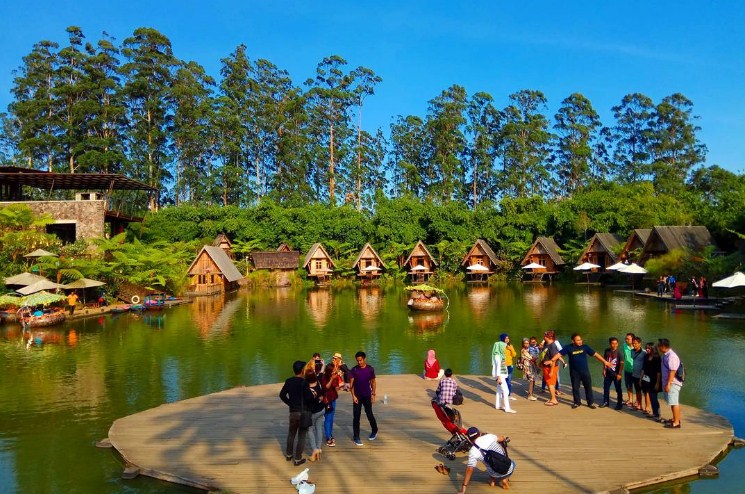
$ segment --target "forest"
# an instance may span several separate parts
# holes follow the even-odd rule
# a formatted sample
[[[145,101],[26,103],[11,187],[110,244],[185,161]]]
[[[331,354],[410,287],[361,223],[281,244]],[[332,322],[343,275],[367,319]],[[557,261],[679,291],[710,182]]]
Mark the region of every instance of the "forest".
[[[269,60],[250,58],[248,48],[241,44],[220,60],[219,78],[211,77],[198,62],[178,59],[167,36],[151,28],[138,28],[120,43],[104,33],[98,40],[89,40],[79,27],[70,26],[65,44],[44,40],[35,43],[13,74],[12,101],[0,118],[0,164],[69,173],[120,173],[156,187],[145,223],[132,227],[127,238],[147,243],[200,242],[226,231],[245,252],[288,242],[301,251],[320,240],[342,259],[369,241],[380,251],[395,257],[420,238],[434,247],[447,267],[457,271],[456,261],[477,238],[485,238],[505,261],[505,271],[510,271],[536,235],[553,235],[571,260],[594,232],[613,232],[625,237],[631,229],[663,225],[706,225],[726,252],[736,254],[745,225],[745,176],[706,162],[707,146],[699,140],[699,119],[688,97],[676,92],[655,102],[644,94],[629,92],[611,109],[612,121],[602,122],[591,102],[579,92],[565,97],[554,115],[548,115],[548,100],[539,89],[519,89],[499,104],[492,95],[455,84],[429,99],[425,115],[394,115],[388,128],[368,129],[363,110],[374,104],[376,88],[385,82],[370,67],[351,67],[340,55],[331,55],[318,62],[315,73],[300,82]]]

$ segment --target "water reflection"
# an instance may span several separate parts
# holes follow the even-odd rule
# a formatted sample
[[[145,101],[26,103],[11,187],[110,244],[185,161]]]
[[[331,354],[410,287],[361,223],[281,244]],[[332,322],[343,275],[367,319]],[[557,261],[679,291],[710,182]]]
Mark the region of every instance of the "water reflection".
[[[426,340],[430,339],[444,331],[446,321],[448,317],[448,312],[410,312],[408,317],[409,325],[419,339]]]
[[[198,328],[200,336],[206,339],[218,335],[229,334],[232,324],[233,319],[241,308],[243,301],[241,298],[234,298],[227,301],[224,295],[220,295],[209,297],[198,297],[191,305],[191,309],[192,317]]]
[[[381,290],[379,286],[371,286],[367,287],[360,287],[357,291],[357,300],[360,312],[364,319],[368,321],[376,319],[380,311],[382,303]]]
[[[332,299],[330,291],[325,288],[316,288],[318,289],[309,290],[306,297],[306,309],[308,314],[313,320],[319,328],[323,328],[326,324],[331,311],[332,303]]]
[[[490,287],[481,286],[481,287],[473,286],[468,289],[467,298],[470,307],[473,314],[476,319],[482,319],[488,311],[491,295],[491,291]]]
[[[549,286],[534,284],[532,285],[525,286],[523,294],[523,301],[527,309],[529,309],[532,314],[534,319],[539,320],[542,318],[547,303],[549,299]]]

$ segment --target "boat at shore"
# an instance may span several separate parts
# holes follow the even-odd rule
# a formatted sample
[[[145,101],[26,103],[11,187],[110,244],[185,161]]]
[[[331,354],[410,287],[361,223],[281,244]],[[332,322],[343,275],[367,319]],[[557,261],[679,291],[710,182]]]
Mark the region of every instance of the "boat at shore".
[[[407,305],[411,311],[427,311],[431,312],[444,310],[446,296],[443,290],[426,284],[405,287],[407,291],[411,292]]]
[[[27,308],[20,308],[17,314],[17,320],[23,328],[29,328],[46,327],[61,324],[66,320],[66,315],[64,311],[60,309],[40,311],[33,311]]]

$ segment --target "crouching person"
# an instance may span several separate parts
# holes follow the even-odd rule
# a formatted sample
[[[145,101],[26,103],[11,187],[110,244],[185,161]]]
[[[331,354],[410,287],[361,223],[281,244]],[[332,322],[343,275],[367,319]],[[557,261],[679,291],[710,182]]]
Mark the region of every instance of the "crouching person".
[[[469,451],[468,461],[462,486],[457,494],[464,494],[471,480],[475,466],[479,462],[483,463],[490,478],[490,486],[500,485],[505,490],[509,489],[509,477],[514,473],[515,463],[507,457],[506,444],[509,440],[505,437],[487,433],[481,433],[476,427],[472,427],[467,430],[467,436],[472,445]]]

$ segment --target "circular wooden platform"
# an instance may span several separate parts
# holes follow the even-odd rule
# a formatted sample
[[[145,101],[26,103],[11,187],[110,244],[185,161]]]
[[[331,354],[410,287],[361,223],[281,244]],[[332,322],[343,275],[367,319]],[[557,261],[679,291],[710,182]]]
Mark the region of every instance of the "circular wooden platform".
[[[140,474],[205,489],[239,493],[268,492],[294,492],[288,480],[307,466],[319,493],[373,492],[450,493],[458,491],[465,467],[465,455],[459,455],[455,461],[447,461],[435,451],[451,437],[435,416],[429,402],[437,383],[411,375],[378,376],[378,402],[373,408],[381,430],[376,442],[364,441],[370,431],[363,413],[362,422],[363,447],[356,447],[351,440],[351,397],[344,392],[337,403],[335,433],[337,448],[324,448],[323,461],[295,467],[283,457],[288,419],[287,409],[277,396],[282,384],[242,387],[165,405],[116,420],[109,431],[109,440],[131,468],[138,469]],[[540,401],[525,400],[521,381],[514,382],[517,400],[512,403],[518,414],[508,414],[494,409],[494,386],[491,378],[480,376],[456,376],[467,400],[459,407],[466,427],[474,425],[485,431],[511,436],[510,454],[518,466],[512,480],[512,492],[601,492],[640,487],[693,475],[727,449],[733,437],[733,426],[723,417],[684,405],[682,429],[669,430],[635,412],[582,407],[572,411],[564,394],[561,406],[547,407]],[[485,472],[476,472],[468,492],[490,492]],[[441,462],[452,468],[449,476],[439,474],[433,467]],[[669,416],[669,408],[662,402],[664,416]],[[388,404],[383,404],[383,394],[388,395]]]

